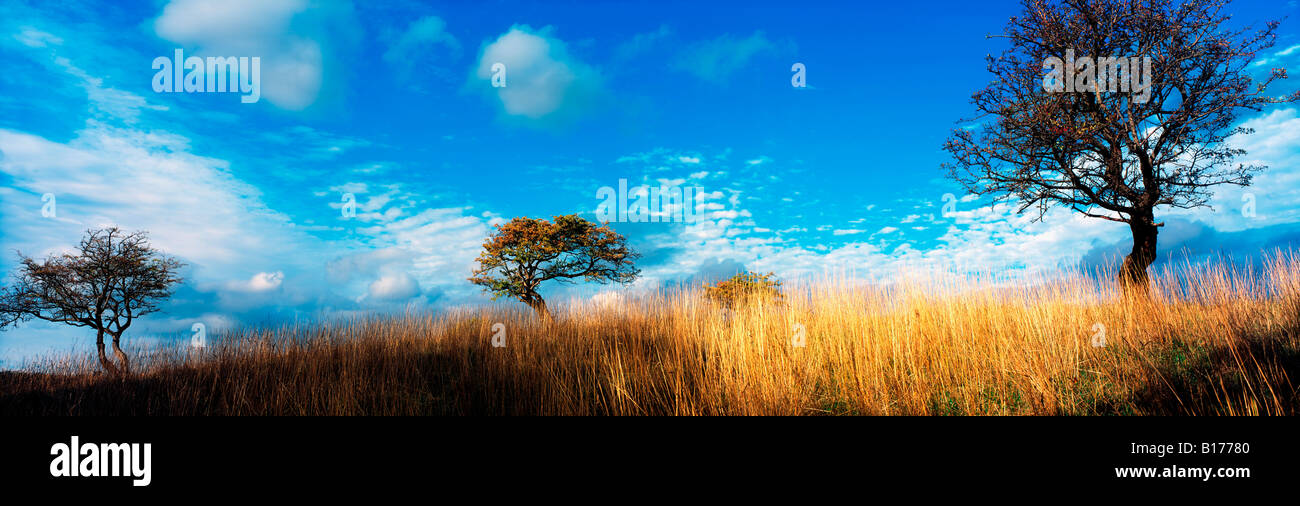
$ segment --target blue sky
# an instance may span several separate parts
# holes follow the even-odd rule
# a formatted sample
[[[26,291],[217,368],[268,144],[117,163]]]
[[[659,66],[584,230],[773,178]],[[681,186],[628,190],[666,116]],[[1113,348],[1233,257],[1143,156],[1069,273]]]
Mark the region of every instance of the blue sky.
[[[230,325],[486,303],[487,296],[465,280],[491,226],[513,217],[595,212],[600,187],[660,182],[700,188],[697,223],[615,223],[643,256],[637,290],[717,278],[742,268],[774,272],[788,281],[843,270],[868,282],[889,281],[905,269],[929,265],[1023,276],[1067,266],[1096,264],[1128,248],[1125,226],[1057,211],[1038,223],[962,191],[943,177],[941,144],[957,119],[970,115],[969,95],[987,82],[983,56],[1002,50],[993,34],[1020,8],[1012,1],[879,5],[664,2],[373,2],[278,0],[103,2],[19,2],[0,5],[0,268],[13,270],[16,250],[38,257],[68,249],[89,228],[110,225],[149,231],[156,246],[188,263],[187,281],[163,312],[136,325],[134,339],[185,337],[194,321],[218,329]],[[1222,188],[1209,209],[1163,213],[1162,250],[1247,256],[1300,239],[1300,117],[1292,105],[1242,117],[1257,133],[1234,141],[1269,168],[1250,189]],[[188,55],[261,58],[261,100],[248,105],[228,93],[155,93],[153,59],[180,48]],[[1300,69],[1300,13],[1294,1],[1238,1],[1231,8],[1241,24],[1284,18],[1277,45],[1256,67]],[[85,332],[34,323],[0,334],[0,359],[10,366],[39,353],[87,343]],[[551,301],[616,297],[618,287],[560,286],[543,291]],[[507,87],[492,88],[490,67],[505,62]],[[807,88],[790,86],[794,63],[805,64]],[[56,195],[56,216],[41,216],[45,193]],[[357,198],[356,217],[342,216],[345,193]],[[1256,200],[1256,216],[1244,216],[1240,208],[1247,192]],[[940,215],[949,192],[957,199],[955,215]]]

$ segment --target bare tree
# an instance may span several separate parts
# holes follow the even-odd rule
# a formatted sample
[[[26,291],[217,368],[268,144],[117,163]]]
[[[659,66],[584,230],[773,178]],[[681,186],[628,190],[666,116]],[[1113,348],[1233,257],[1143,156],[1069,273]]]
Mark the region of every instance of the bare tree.
[[[551,280],[572,283],[580,279],[604,283],[608,282],[631,283],[639,273],[632,263],[639,255],[627,248],[626,239],[606,225],[599,225],[575,215],[554,216],[554,223],[543,219],[516,218],[497,227],[497,232],[484,243],[484,250],[478,259],[478,265],[469,281],[482,286],[496,298],[506,296],[518,299],[531,307],[541,318],[549,318],[549,311],[538,290],[541,283]]]
[[[163,255],[151,247],[144,232],[124,233],[116,228],[89,231],[81,241],[77,252],[51,256],[40,262],[19,253],[21,266],[14,276],[14,283],[0,290],[0,330],[21,322],[36,319],[93,329],[97,332],[97,345],[100,363],[107,371],[116,375],[130,373],[129,360],[119,345],[122,336],[136,318],[158,311],[158,303],[171,295],[173,287],[182,281],[176,272],[183,266],[179,261]],[[105,354],[105,335],[111,337],[114,351],[120,365],[114,365]]]
[[[988,56],[987,67],[995,79],[971,98],[980,115],[962,122],[983,121],[982,125],[954,130],[944,147],[956,161],[945,165],[950,175],[973,194],[994,194],[996,201],[1015,199],[1019,213],[1034,207],[1040,220],[1049,207],[1062,206],[1091,217],[1125,223],[1130,227],[1134,245],[1120,268],[1119,281],[1127,288],[1146,287],[1148,266],[1155,261],[1159,222],[1155,218],[1156,207],[1191,208],[1206,206],[1215,185],[1250,185],[1252,175],[1264,167],[1233,163],[1244,151],[1224,142],[1233,135],[1252,133],[1237,124],[1238,113],[1261,110],[1265,104],[1296,101],[1300,94],[1272,98],[1264,94],[1270,82],[1286,76],[1285,69],[1272,69],[1269,77],[1255,82],[1249,73],[1259,54],[1274,45],[1277,21],[1260,28],[1228,28],[1227,0],[1192,0],[1176,3],[1169,0],[1026,0],[1023,15],[1011,18],[1003,36],[1011,46],[999,56]]]

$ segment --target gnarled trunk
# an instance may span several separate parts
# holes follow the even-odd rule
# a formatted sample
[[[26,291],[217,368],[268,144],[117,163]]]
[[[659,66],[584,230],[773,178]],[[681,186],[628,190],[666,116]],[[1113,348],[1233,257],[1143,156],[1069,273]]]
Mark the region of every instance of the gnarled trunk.
[[[539,295],[533,294],[525,301],[537,314],[542,320],[548,321],[552,319],[544,299]]]
[[[120,375],[120,370],[108,359],[105,350],[104,333],[101,329],[97,334],[97,343],[98,355],[101,365],[106,371],[115,376]]]
[[[1131,252],[1124,260],[1118,276],[1121,287],[1127,292],[1146,293],[1148,288],[1149,280],[1147,269],[1156,259],[1158,227],[1155,223],[1153,214],[1148,212],[1144,215],[1134,216],[1130,223],[1133,239],[1133,246]]]
[[[120,367],[120,372],[126,375],[130,375],[130,367],[129,360],[126,353],[120,348],[119,343],[121,335],[117,334],[113,336],[112,344],[115,354],[118,359]]]

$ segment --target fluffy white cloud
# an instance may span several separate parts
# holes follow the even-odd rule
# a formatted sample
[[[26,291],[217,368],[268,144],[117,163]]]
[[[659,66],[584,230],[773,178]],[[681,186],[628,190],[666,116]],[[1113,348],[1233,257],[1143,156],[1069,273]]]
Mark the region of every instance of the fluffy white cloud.
[[[280,287],[284,279],[284,275],[282,271],[277,271],[273,272],[260,272],[256,274],[248,280],[242,281],[234,281],[227,284],[227,289],[232,291],[251,292],[265,292],[274,290]]]
[[[357,301],[387,302],[404,301],[421,295],[422,291],[418,280],[410,273],[419,254],[398,246],[360,251],[337,259],[329,263],[327,269],[330,282],[342,292],[355,294],[362,288],[361,295],[356,297]]]
[[[410,274],[388,274],[376,280],[369,285],[368,294],[371,299],[386,301],[397,301],[406,300],[420,294],[420,288],[418,283]]]
[[[200,0],[171,0],[154,23],[155,32],[159,37],[197,51],[200,56],[261,57],[262,96],[277,106],[291,110],[301,110],[313,104],[321,92],[332,53],[355,43],[357,39],[351,3],[346,1],[320,3],[306,0],[226,0],[219,2]]]
[[[484,47],[472,74],[470,86],[490,92],[500,101],[503,111],[509,115],[537,119],[576,113],[591,105],[602,91],[602,77],[596,69],[570,55],[565,43],[552,35],[550,26],[536,31],[525,25],[517,25]],[[498,63],[504,66],[505,86],[493,87],[493,79],[502,68],[493,69]]]

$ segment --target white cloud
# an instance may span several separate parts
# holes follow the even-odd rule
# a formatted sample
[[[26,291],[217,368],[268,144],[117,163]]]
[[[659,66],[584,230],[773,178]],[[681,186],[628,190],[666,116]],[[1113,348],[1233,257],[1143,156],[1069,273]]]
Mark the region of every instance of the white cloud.
[[[447,68],[449,60],[459,59],[462,49],[460,41],[448,31],[446,22],[440,17],[431,15],[420,18],[411,23],[404,31],[385,31],[381,37],[389,46],[382,58],[396,69],[401,79],[416,82],[428,79],[427,75],[417,75],[417,69],[422,69],[441,79],[454,80]],[[422,85],[416,84],[416,88],[421,89]]]
[[[785,234],[809,232],[804,226],[781,229],[750,215],[739,192],[731,189],[706,192],[697,202],[701,222],[682,224],[645,238],[645,242],[672,253],[661,263],[643,266],[642,287],[673,282],[693,275],[710,262],[728,261],[755,271],[773,271],[784,279],[795,280],[842,272],[862,282],[892,282],[908,271],[968,273],[997,272],[1009,280],[1031,278],[1079,262],[1092,248],[1121,239],[1128,230],[1118,224],[1086,218],[1061,209],[1050,213],[1045,222],[1034,222],[1031,216],[1014,216],[1012,207],[1004,204],[995,207],[963,205],[976,199],[962,198],[958,208],[959,219],[936,223],[948,229],[932,241],[938,244],[921,249],[906,239],[897,226],[874,225],[882,228],[838,228],[828,225],[815,227],[817,231],[836,237],[871,236],[874,243],[854,242],[843,244],[807,244],[783,238]],[[625,159],[652,166],[658,163],[653,156]],[[909,222],[922,221],[924,212],[903,219]],[[876,221],[863,218],[853,222],[867,224]]]
[[[418,282],[409,274],[401,273],[384,275],[369,285],[368,296],[373,299],[387,301],[398,301],[410,299],[420,294],[420,288]]]
[[[4,194],[7,237],[57,239],[53,243],[72,243],[84,228],[107,225],[149,230],[155,243],[170,252],[205,265],[247,269],[247,254],[257,252],[259,257],[292,250],[294,237],[282,231],[288,219],[259,203],[260,192],[230,176],[224,161],[187,154],[188,140],[178,136],[114,128],[92,121],[67,144],[20,132],[0,129],[0,147],[7,155],[0,164],[0,171],[13,177],[13,184],[1,190]],[[56,234],[48,220],[32,219],[34,211],[39,219],[39,208],[21,204],[48,192],[56,195],[61,226]]]
[[[148,103],[142,96],[105,85],[103,78],[95,76],[80,67],[64,55],[63,38],[29,27],[22,27],[12,37],[31,50],[24,55],[31,57],[34,62],[47,68],[52,71],[65,73],[76,78],[76,84],[84,90],[91,106],[90,111],[96,118],[108,120],[119,120],[124,123],[131,124],[137,122],[142,110],[167,111],[167,107]]]
[[[782,49],[785,44],[778,44],[768,40],[762,31],[756,31],[746,38],[737,38],[729,34],[693,45],[678,56],[673,65],[675,69],[687,72],[707,81],[720,83],[745,66],[757,55]]]
[[[469,294],[477,289],[463,282],[471,271],[483,242],[490,232],[488,222],[491,218],[466,214],[467,208],[441,208],[437,209],[425,209],[413,215],[399,219],[385,220],[374,226],[362,228],[356,231],[369,237],[368,242],[374,246],[396,247],[413,253],[412,272],[422,280],[428,280],[432,285],[443,286]]]
[[[658,45],[665,39],[673,35],[673,30],[666,25],[661,25],[656,31],[637,34],[630,39],[616,46],[614,50],[614,59],[618,61],[628,60],[635,57],[648,52]]]
[[[29,47],[36,48],[43,48],[49,45],[61,45],[63,42],[62,38],[53,35],[43,31],[30,27],[21,27],[18,33],[14,35],[15,40]]]
[[[1300,53],[1300,44],[1296,44],[1281,50],[1274,52],[1271,57],[1265,57],[1253,62],[1252,66],[1263,66],[1272,64],[1276,64],[1290,55]]]
[[[454,54],[460,53],[461,47],[459,40],[447,31],[446,22],[438,16],[425,16],[411,23],[407,30],[397,37],[383,57],[391,63],[410,63],[423,58],[422,52],[428,51],[436,46],[443,46]]]
[[[368,190],[368,186],[366,183],[358,182],[351,182],[341,185],[333,186],[329,188],[332,191],[346,193],[366,193]]]
[[[1157,219],[1178,218],[1200,221],[1220,231],[1228,232],[1300,222],[1300,148],[1300,114],[1295,107],[1285,107],[1243,121],[1241,125],[1255,132],[1234,136],[1227,141],[1231,147],[1245,150],[1247,154],[1233,163],[1268,166],[1265,170],[1256,174],[1250,186],[1220,185],[1213,187],[1209,206],[1187,210],[1167,208],[1158,209]],[[1253,199],[1255,210],[1255,216],[1245,216],[1242,209]]]
[[[466,282],[491,225],[501,222],[501,218],[492,212],[480,212],[475,216],[468,207],[428,208],[420,204],[421,196],[405,192],[399,185],[386,185],[384,194],[366,196],[365,191],[374,189],[358,182],[331,187],[331,192],[324,195],[331,207],[338,208],[337,195],[340,190],[357,190],[358,212],[355,219],[363,225],[353,230],[367,249],[331,261],[328,269],[331,282],[342,286],[343,291],[355,294],[360,287],[372,294],[372,298],[391,300],[394,294],[407,294],[405,277],[410,277],[418,290],[410,296],[420,295],[419,286],[432,287],[431,297],[449,294],[462,298],[473,297],[480,290]],[[360,279],[370,283],[363,287],[355,286]]]
[[[552,29],[548,27],[535,31],[525,25],[517,25],[484,47],[471,77],[471,86],[491,93],[500,101],[503,111],[509,115],[537,119],[576,113],[589,106],[602,91],[602,77],[596,69],[570,55],[565,43],[552,35]],[[493,66],[498,63],[503,64],[505,69],[505,87],[492,87],[494,73]]]
[[[284,275],[282,271],[277,271],[273,272],[260,272],[254,275],[251,279],[244,281],[236,281],[227,284],[227,289],[232,291],[253,292],[264,292],[273,290],[280,287],[284,279]]]
[[[202,56],[261,57],[262,96],[277,106],[289,110],[301,110],[313,104],[321,92],[333,52],[354,44],[358,37],[351,3],[346,1],[319,3],[302,0],[226,0],[219,2],[200,0],[171,0],[154,23],[155,32],[159,37],[197,51]]]

